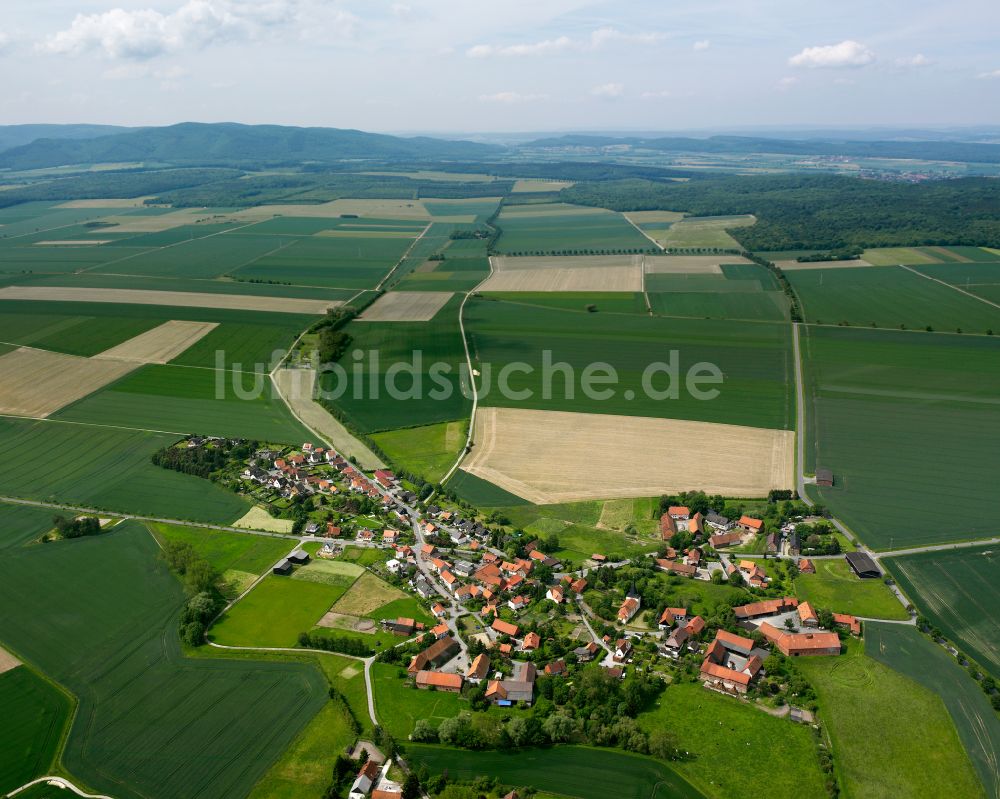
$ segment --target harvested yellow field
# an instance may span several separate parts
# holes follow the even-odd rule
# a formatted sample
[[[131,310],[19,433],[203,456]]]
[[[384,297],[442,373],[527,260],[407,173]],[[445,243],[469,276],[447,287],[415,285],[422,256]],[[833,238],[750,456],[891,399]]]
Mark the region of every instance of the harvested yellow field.
[[[873,266],[869,262],[863,259],[854,259],[852,260],[822,261],[810,262],[800,262],[793,260],[788,260],[775,262],[778,267],[785,271],[794,271],[816,269],[853,268]]]
[[[249,310],[267,312],[296,313],[315,315],[323,315],[328,308],[343,304],[338,301],[228,294],[124,289],[57,287],[42,286],[10,286],[0,288],[0,299],[94,302],[127,304]]]
[[[737,497],[760,497],[772,489],[791,489],[794,485],[794,432],[692,421],[507,408],[480,408],[475,421],[474,449],[460,468],[537,504],[647,496],[691,490]]]
[[[44,418],[65,406],[80,399],[120,378],[136,368],[137,364],[106,360],[92,359],[29,348],[20,348],[0,357],[0,414]]]
[[[345,594],[334,603],[331,612],[344,615],[361,617],[373,612],[385,604],[407,596],[404,592],[386,583],[370,572],[364,572]]]
[[[338,452],[346,458],[355,458],[361,467],[368,470],[384,468],[385,464],[370,449],[357,439],[335,418],[321,405],[314,400],[316,373],[311,369],[279,369],[272,377],[279,393],[294,414],[305,426],[314,431]]]
[[[492,259],[493,273],[480,287],[481,292],[639,292],[643,290],[643,255],[618,255],[609,256],[523,257],[496,257]]]
[[[35,242],[33,246],[77,247],[75,246],[96,246],[106,244],[111,242],[111,240],[52,240],[48,241],[43,241]]]
[[[233,523],[234,527],[277,533],[291,533],[294,525],[292,520],[279,519],[273,518],[263,507],[255,506],[241,518]]]
[[[214,215],[202,209],[183,209],[164,214],[145,216],[132,216],[122,215],[106,217],[100,221],[115,225],[115,227],[102,229],[102,233],[128,234],[149,233],[161,232],[186,225],[193,225],[200,222],[213,221],[220,221]]]
[[[0,647],[0,675],[22,664],[20,661],[2,647]]]
[[[395,291],[383,295],[357,318],[358,322],[410,322],[430,321],[445,306],[452,296],[453,292],[417,292]]]
[[[640,226],[644,224],[674,223],[684,218],[684,213],[679,212],[656,210],[649,211],[637,211],[629,212],[623,215],[634,224]]]
[[[575,182],[567,181],[536,179],[518,179],[515,183],[512,189],[512,193],[529,193],[552,192],[558,191],[573,186]]]
[[[95,359],[123,361],[146,364],[165,364],[177,357],[218,326],[217,322],[204,322],[171,320],[94,356]]]
[[[726,255],[665,255],[663,256],[650,256],[645,259],[645,270],[647,274],[721,274],[721,264],[747,264],[752,262],[740,256]]]
[[[146,207],[146,199],[151,199],[151,197],[141,197],[139,198],[114,198],[92,199],[83,199],[70,201],[56,206],[56,208],[65,209],[122,209]]]

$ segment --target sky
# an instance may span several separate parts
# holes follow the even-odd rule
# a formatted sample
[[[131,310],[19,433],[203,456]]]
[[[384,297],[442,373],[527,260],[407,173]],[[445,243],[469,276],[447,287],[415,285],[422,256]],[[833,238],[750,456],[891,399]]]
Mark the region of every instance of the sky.
[[[607,3],[582,0],[120,0],[4,0],[0,20],[0,124],[83,122],[132,125],[225,121],[356,128],[375,131],[481,132],[589,130],[693,130],[753,127],[1000,125],[1000,1],[956,0],[946,3],[917,0],[684,0],[630,0]]]

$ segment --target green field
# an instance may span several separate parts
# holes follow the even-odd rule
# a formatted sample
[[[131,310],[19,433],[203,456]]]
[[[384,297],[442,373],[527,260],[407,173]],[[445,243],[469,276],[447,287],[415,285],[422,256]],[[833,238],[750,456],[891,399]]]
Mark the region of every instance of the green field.
[[[235,578],[240,575],[259,576],[287,554],[293,547],[295,542],[290,540],[250,534],[155,523],[148,523],[148,527],[160,541],[185,543],[190,545],[222,575]]]
[[[187,799],[245,795],[326,701],[326,682],[315,667],[244,660],[184,659],[176,633],[178,611],[184,599],[180,585],[157,557],[157,543],[139,523],[129,522],[106,535],[10,551],[0,561],[0,602],[7,611],[0,616],[0,639],[79,697],[79,707],[61,760],[69,772],[94,789],[125,799],[154,796],[166,799]]]
[[[404,666],[374,662],[371,672],[377,717],[388,732],[401,742],[407,739],[418,719],[426,719],[435,726],[445,719],[455,717],[459,712],[471,710],[469,703],[458,694],[448,692],[424,691],[407,686],[405,678],[400,678],[400,671],[406,672]]]
[[[19,547],[37,539],[42,535],[53,528],[53,520],[54,512],[50,509],[4,503],[0,502],[0,551],[9,548]]]
[[[244,499],[205,480],[154,466],[149,460],[153,452],[177,442],[175,436],[56,422],[7,419],[0,419],[0,444],[15,468],[4,469],[0,476],[0,495],[72,504],[170,519],[177,518],[227,525],[245,514],[250,505]],[[59,454],[51,459],[38,457],[39,452]]]
[[[983,667],[1000,677],[1000,563],[995,546],[985,546],[959,550],[929,552],[884,560],[900,587],[922,614]]]
[[[348,386],[342,387],[343,395],[332,401],[361,431],[370,432],[438,423],[468,417],[472,401],[464,397],[459,386],[460,369],[464,369],[465,355],[458,323],[458,311],[462,298],[455,294],[430,322],[352,323],[345,329],[353,338],[351,349],[366,353],[362,365],[362,385],[352,381],[356,362],[346,355],[339,364],[348,372]],[[387,370],[398,365],[416,368],[418,357],[421,363],[416,378],[405,371],[396,376],[395,385],[400,393],[397,399],[388,393],[385,376]],[[338,384],[335,374],[326,374],[322,384],[325,391],[332,392]],[[446,364],[451,370],[432,379],[430,368],[437,363]],[[377,376],[377,392],[372,392],[369,387],[373,375]],[[373,369],[372,354],[379,359]],[[360,390],[361,399],[355,394]]]
[[[766,774],[767,795],[775,799],[822,795],[824,782],[812,734],[808,728],[771,716],[742,702],[705,690],[701,685],[689,683],[669,687],[659,698],[658,707],[637,717],[640,725],[648,732],[667,728],[677,737],[677,747],[693,753],[694,757],[675,766],[678,772],[707,795],[728,799],[739,799],[746,795],[745,775],[753,772]]]
[[[457,469],[447,483],[448,488],[461,498],[475,506],[480,507],[506,506],[530,503],[526,500],[488,481],[461,469]]]
[[[0,705],[4,712],[4,721],[0,729],[0,794],[19,787],[37,777],[52,773],[62,735],[68,723],[72,708],[71,699],[53,685],[40,677],[26,666],[20,666],[0,674]]]
[[[789,318],[788,302],[783,293],[776,291],[754,293],[744,292],[684,292],[680,291],[656,292],[650,291],[648,295],[651,308],[655,314],[664,316],[755,321],[783,321]]]
[[[484,295],[490,298],[513,304],[572,311],[583,313],[608,313],[649,314],[642,292],[491,292]]]
[[[94,355],[169,320],[182,320],[218,322],[218,326],[172,362],[183,365],[217,368],[221,352],[224,366],[249,371],[269,371],[275,360],[274,351],[289,348],[301,331],[317,319],[313,316],[240,310],[98,303],[1,300],[0,305],[0,341],[86,356]]]
[[[1000,495],[991,489],[991,477],[999,463],[993,442],[1000,439],[1000,414],[996,405],[1000,394],[1000,341],[996,338],[811,327],[802,341],[805,364],[808,437],[806,468],[825,467],[834,471],[835,486],[814,491],[867,544],[882,549],[971,539],[997,534],[995,519],[1000,511]],[[947,523],[927,524],[927,497],[943,494],[948,496]]]
[[[280,576],[269,576],[221,617],[211,629],[209,637],[213,641],[223,645],[261,647],[296,647],[299,633],[309,631],[345,591],[345,587],[303,580],[294,580]]]
[[[862,645],[853,643],[840,658],[801,658],[796,662],[817,691],[820,704],[820,719],[824,723],[832,742],[837,773],[844,795],[877,799],[907,797],[932,799],[943,794],[967,797],[984,796],[978,780],[942,700],[930,691],[865,654]],[[872,641],[874,623],[869,623],[866,630]],[[900,625],[879,625],[907,631],[911,629]]]
[[[993,797],[1000,793],[1000,720],[980,686],[961,668],[950,654],[917,631],[915,627],[875,623],[867,627],[866,634],[866,654],[920,684],[941,697],[958,731],[959,736],[988,795]],[[957,791],[957,795],[970,795],[961,791]]]
[[[59,411],[54,418],[127,427],[261,440],[290,444],[311,439],[313,435],[297,421],[274,390],[266,375],[216,371],[165,365],[147,365],[105,388]]]
[[[670,225],[663,235],[653,235],[666,249],[702,248],[741,249],[743,248],[726,230],[753,225],[757,220],[751,215],[736,216],[687,217]]]
[[[984,332],[989,329],[1000,330],[1000,310],[901,267],[886,267],[877,269],[847,268],[788,270],[786,275],[800,299],[806,321],[830,325],[845,322],[851,325],[897,328],[903,325],[910,329],[923,330],[928,326],[941,331]]]
[[[495,247],[503,253],[528,253],[592,250],[598,251],[627,249],[645,251],[653,249],[652,243],[638,231],[620,213],[560,204],[540,204],[527,206],[510,206],[502,210],[495,224],[502,231]]]
[[[476,298],[465,306],[465,327],[480,364],[480,401],[482,405],[685,419],[788,430],[794,422],[788,380],[791,368],[788,326],[776,324],[743,324],[736,322],[657,318],[634,315],[586,314],[518,305]],[[652,363],[667,363],[675,351],[679,370],[679,397],[665,400],[652,397],[643,389],[642,375]],[[719,396],[710,402],[697,399],[682,386],[689,367],[705,362],[714,364],[724,373]],[[583,368],[595,362],[609,363],[619,375],[613,396],[603,401],[584,396],[579,381]],[[549,351],[552,363],[566,362],[574,369],[575,379],[570,393],[562,374],[550,374],[550,398],[544,397],[544,352]],[[505,397],[496,387],[498,371],[511,362],[525,363],[534,370],[529,374],[515,372],[508,381],[510,390]],[[660,373],[650,381],[656,390],[666,389],[668,379]],[[532,393],[525,399],[514,399],[526,389]],[[629,390],[636,392],[633,401],[626,397]],[[493,379],[487,384],[487,364]]]
[[[891,247],[866,250],[861,257],[869,263],[876,266],[888,266],[902,264],[910,265],[934,263],[940,260],[938,257],[930,255],[916,248],[906,247]]]
[[[880,580],[860,580],[843,559],[830,560],[815,560],[816,574],[801,574],[795,581],[795,594],[801,600],[807,600],[815,607],[863,617],[904,620],[909,617],[907,611],[887,586]]]
[[[408,471],[421,476],[430,483],[437,483],[451,467],[466,442],[467,421],[453,421],[437,424],[372,434],[372,438],[393,463]]]
[[[432,774],[447,772],[453,779],[470,781],[480,776],[496,776],[505,786],[518,787],[529,786],[573,799],[691,799],[704,795],[668,765],[654,759],[626,753],[619,750],[573,746],[507,751],[466,751],[437,746],[411,744],[406,747],[410,761],[418,767],[425,764]]]
[[[308,563],[296,569],[291,576],[291,579],[328,584],[346,589],[350,588],[359,577],[366,572],[363,566],[344,560],[330,560],[314,558]]]

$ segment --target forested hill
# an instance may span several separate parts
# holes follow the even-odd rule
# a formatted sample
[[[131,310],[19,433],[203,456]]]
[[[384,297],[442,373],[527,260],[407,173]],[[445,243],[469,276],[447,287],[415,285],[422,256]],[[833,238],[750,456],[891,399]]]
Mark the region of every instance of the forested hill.
[[[41,138],[58,139],[87,139],[127,132],[129,128],[107,125],[81,124],[23,124],[19,125],[0,125],[0,152],[16,147],[24,146]]]
[[[835,176],[768,175],[764,176],[714,176],[688,182],[664,182],[634,179],[626,180],[581,182],[559,193],[566,202],[610,208],[617,211],[658,210],[683,211],[697,216],[756,215],[758,223],[729,231],[749,250],[834,249],[851,246],[935,245],[956,244],[1000,246],[1000,179],[974,178],[908,184]]]
[[[41,139],[0,153],[0,168],[31,169],[77,164],[137,162],[155,162],[182,165],[259,166],[308,162],[331,162],[343,159],[476,159],[493,156],[502,151],[501,147],[464,141],[451,141],[425,137],[405,138],[346,129],[243,125],[232,123],[184,123],[167,127],[145,129],[85,140]]]
[[[977,163],[1000,163],[1000,144],[948,141],[845,140],[821,139],[790,140],[737,136],[716,136],[705,138],[675,137],[651,138],[571,135],[537,140],[527,143],[526,148],[600,148],[626,145],[640,149],[667,152],[692,152],[722,154],[778,154],[808,156],[836,156],[953,161]]]

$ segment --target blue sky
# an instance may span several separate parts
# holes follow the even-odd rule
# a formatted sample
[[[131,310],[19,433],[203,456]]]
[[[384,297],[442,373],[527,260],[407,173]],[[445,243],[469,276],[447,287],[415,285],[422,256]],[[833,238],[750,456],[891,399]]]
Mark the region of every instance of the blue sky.
[[[578,0],[396,0],[392,2],[312,0],[5,0],[0,22],[0,77],[5,88],[0,123],[84,121],[136,125],[166,124],[184,120],[317,125],[387,131],[514,131],[588,129],[672,130],[769,126],[1000,124],[1000,4],[993,0],[955,0],[945,3],[905,0],[814,2],[798,0],[649,0],[609,3]]]

